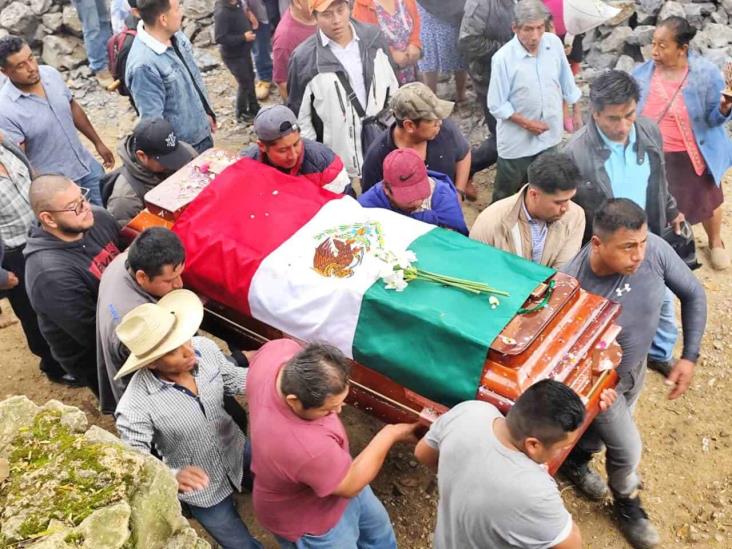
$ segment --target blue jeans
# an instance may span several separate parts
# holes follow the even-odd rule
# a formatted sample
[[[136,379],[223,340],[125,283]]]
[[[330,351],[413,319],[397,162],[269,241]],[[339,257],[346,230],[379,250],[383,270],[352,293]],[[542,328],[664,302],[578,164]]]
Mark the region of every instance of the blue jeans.
[[[397,549],[396,540],[388,513],[381,502],[377,499],[370,487],[366,486],[357,496],[351,499],[338,523],[331,529],[324,534],[316,536],[312,535],[305,535],[293,542],[275,535],[282,549]]]
[[[229,496],[219,503],[211,507],[199,507],[188,504],[191,514],[224,549],[261,549],[262,545],[253,537],[237,512],[233,496]]]
[[[648,355],[651,359],[664,362],[672,360],[673,356],[673,350],[678,337],[678,331],[675,314],[674,305],[674,295],[667,287],[663,303],[656,333],[652,342]]]
[[[106,68],[108,64],[106,45],[112,33],[110,12],[108,6],[110,2],[103,0],[72,0],[82,24],[83,37],[90,67],[93,72],[98,72]]]
[[[273,67],[271,53],[271,34],[270,23],[260,23],[256,33],[256,38],[254,42],[253,50],[255,69],[258,80],[262,81],[271,82]]]
[[[89,173],[75,182],[81,187],[89,190],[89,203],[99,206],[102,206],[102,201],[100,187],[100,181],[105,173],[103,166],[97,161],[93,159],[89,167]]]

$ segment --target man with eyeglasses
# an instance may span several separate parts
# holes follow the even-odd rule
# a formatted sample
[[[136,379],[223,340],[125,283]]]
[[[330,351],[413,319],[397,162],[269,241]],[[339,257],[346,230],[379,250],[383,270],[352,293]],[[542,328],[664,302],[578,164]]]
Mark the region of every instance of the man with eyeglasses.
[[[34,219],[34,215],[29,202],[28,195],[32,174],[32,168],[23,152],[0,133],[0,237],[6,248],[0,267],[8,272],[8,283],[3,289],[3,294],[8,298],[15,314],[19,319],[30,350],[40,359],[39,368],[51,381],[71,385],[77,384],[77,380],[65,372],[54,358],[46,341],[40,331],[37,318],[28,298],[25,281],[25,261],[23,255],[29,229]]]
[[[321,187],[336,193],[351,193],[350,179],[340,157],[324,144],[302,137],[296,116],[289,108],[283,105],[277,105],[260,110],[254,122],[254,129],[257,136],[257,142],[241,152],[241,156],[261,162],[289,175],[300,176]]]
[[[119,252],[119,228],[115,220],[106,210],[89,205],[87,192],[66,177],[55,175],[44,175],[33,179],[29,189],[30,203],[38,222],[32,226],[24,252],[26,263],[25,275],[28,295],[31,303],[38,316],[39,326],[55,358],[67,372],[77,377],[97,395],[98,391],[96,360],[96,305],[101,274]]]

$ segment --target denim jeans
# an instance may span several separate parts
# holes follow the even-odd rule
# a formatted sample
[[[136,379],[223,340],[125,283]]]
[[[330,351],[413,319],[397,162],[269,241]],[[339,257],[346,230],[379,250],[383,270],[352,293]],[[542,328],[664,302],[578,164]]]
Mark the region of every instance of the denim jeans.
[[[237,512],[233,495],[229,496],[219,503],[210,507],[198,507],[190,504],[186,504],[192,515],[209,533],[223,549],[260,549],[264,547],[252,536],[247,527]],[[243,470],[248,473],[251,463],[251,443],[248,437],[244,447],[244,455]]]
[[[370,487],[366,486],[357,496],[351,499],[338,523],[331,529],[324,534],[318,536],[310,535],[305,535],[294,542],[290,541],[275,535],[282,549],[397,549],[396,540],[388,513],[381,502],[376,497]]]
[[[188,504],[188,507],[193,517],[198,521],[223,549],[259,549],[263,546],[252,536],[247,527],[237,512],[233,496],[229,496],[219,503],[211,507],[199,507]]]
[[[648,355],[653,360],[664,362],[671,361],[673,357],[673,350],[678,337],[678,331],[675,314],[674,305],[674,294],[667,288],[662,306],[657,330],[651,345]]]
[[[103,0],[72,0],[82,24],[83,37],[90,67],[93,72],[98,72],[106,68],[108,64],[106,45],[112,34],[111,19],[108,6],[110,2]]]
[[[75,182],[81,187],[89,190],[89,202],[98,206],[102,206],[102,201],[100,187],[100,180],[105,174],[103,166],[97,161],[93,159],[89,167],[89,173]]]
[[[263,23],[259,22],[259,27],[256,32],[256,38],[254,42],[253,50],[255,69],[258,80],[262,81],[271,82],[272,78],[273,64],[271,54],[271,28],[269,23]]]
[[[633,413],[644,383],[646,372],[645,360],[638,367],[622,376],[616,388],[619,397],[608,410],[599,414],[577,444],[576,449],[589,456],[602,450],[603,445],[606,449],[606,467],[608,478],[608,484],[614,494],[623,497],[629,496],[640,486],[640,478],[637,470],[640,463],[642,447],[641,437],[633,417]]]

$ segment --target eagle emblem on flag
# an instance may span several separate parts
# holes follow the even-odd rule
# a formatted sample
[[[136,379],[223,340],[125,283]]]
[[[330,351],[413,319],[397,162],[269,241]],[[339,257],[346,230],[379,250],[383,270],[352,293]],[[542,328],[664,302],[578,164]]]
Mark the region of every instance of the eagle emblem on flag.
[[[313,269],[322,276],[327,277],[347,278],[352,276],[363,260],[365,254],[375,248],[383,248],[383,238],[381,225],[377,222],[368,221],[351,225],[343,225],[321,232],[315,236],[316,244],[313,260]]]

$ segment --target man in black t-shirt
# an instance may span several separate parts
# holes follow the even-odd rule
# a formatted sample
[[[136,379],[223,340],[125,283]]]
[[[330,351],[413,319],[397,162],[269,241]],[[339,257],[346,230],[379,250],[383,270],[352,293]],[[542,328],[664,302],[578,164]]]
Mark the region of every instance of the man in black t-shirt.
[[[362,193],[383,179],[383,162],[387,155],[394,150],[404,148],[414,149],[425,161],[428,169],[447,175],[455,185],[461,197],[474,194],[474,190],[469,182],[471,155],[469,144],[455,123],[448,119],[454,107],[454,103],[439,99],[424,83],[410,83],[400,88],[394,95],[391,101],[391,106],[396,122],[371,145],[365,156],[362,174]]]

